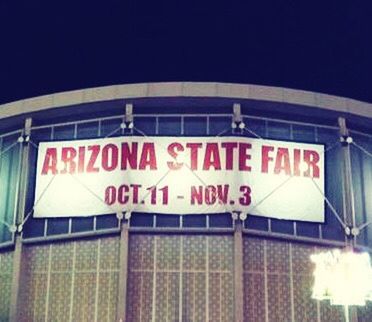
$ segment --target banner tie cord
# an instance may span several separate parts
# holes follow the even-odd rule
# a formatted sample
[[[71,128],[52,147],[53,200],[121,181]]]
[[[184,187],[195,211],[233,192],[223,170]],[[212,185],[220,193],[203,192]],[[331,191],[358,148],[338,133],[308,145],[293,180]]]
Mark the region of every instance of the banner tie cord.
[[[2,158],[4,154],[13,148],[19,143],[18,140],[14,142],[2,151],[1,150],[0,157],[1,158]]]
[[[244,126],[243,130],[256,137],[257,138],[264,140],[265,140],[265,139],[250,129],[245,125],[245,128]]]
[[[167,149],[152,138],[147,135],[146,133],[139,129],[134,126],[133,125],[133,129],[144,137],[150,140],[155,144],[159,146],[165,151],[167,151]],[[207,185],[203,179],[193,170],[190,167],[187,163],[183,163],[191,172],[202,184],[205,188]],[[212,137],[210,141],[232,130],[229,128],[218,133],[217,135]],[[155,188],[164,179],[166,175],[168,175],[170,171],[168,171],[165,176],[162,177],[160,181],[156,183]],[[206,212],[213,205],[208,205],[205,210],[202,211],[202,214]],[[149,195],[150,191],[149,191],[142,200],[141,202]],[[177,158],[173,157],[174,160],[177,161]],[[227,210],[227,207],[225,206],[224,210]]]
[[[22,226],[26,223],[28,219],[32,214],[35,208],[53,181],[56,175],[57,174],[54,174],[50,181],[42,192],[39,198],[35,203],[32,208],[27,214],[21,224]],[[106,202],[96,194],[92,191],[84,184],[71,174],[70,174],[74,179],[91,193],[97,198],[107,206],[111,208],[115,213],[117,211],[113,209],[113,208],[106,204]],[[104,138],[107,138],[116,133],[123,128],[121,124],[120,126],[111,132],[107,134]],[[38,144],[37,144],[30,139],[28,141],[34,148],[38,149]],[[1,158],[1,153],[0,156]]]
[[[294,177],[294,175],[292,175],[284,181],[277,187],[274,189],[269,193],[260,201],[254,205],[254,206],[250,211],[254,210],[255,209],[263,202],[280,188],[286,184],[290,179]],[[328,206],[329,206],[333,213],[344,228],[346,226],[341,219],[339,215],[333,206],[328,199],[321,191],[317,185],[318,190],[322,195]],[[253,131],[246,127],[244,127],[244,130],[258,138],[263,140],[266,141],[266,139],[265,139]],[[332,144],[326,149],[324,150],[322,154],[324,154],[339,144],[339,141],[337,141]],[[205,188],[206,184],[186,163],[186,165],[193,174],[201,181]],[[145,137],[153,141],[150,137],[149,137],[142,131],[134,127],[134,129]],[[205,213],[209,209],[215,205],[210,205],[205,208],[202,213]],[[219,133],[216,137],[217,137],[229,131],[230,131],[230,128]],[[226,204],[225,206],[224,210],[227,210]],[[313,182],[315,183],[312,177]],[[164,146],[163,149],[165,149]]]
[[[108,138],[112,135],[113,135],[122,129],[121,124],[120,126],[111,132],[107,134],[104,138]]]
[[[317,189],[322,195],[328,206],[337,219],[344,228],[346,226],[331,203],[321,190],[313,178],[311,178]],[[54,175],[51,180],[45,188],[39,198],[26,216],[22,223],[22,225],[26,222],[34,210],[34,209],[47,190],[51,184],[56,175]],[[251,211],[254,209],[265,200],[281,187],[289,181],[293,176],[292,175],[284,181],[277,187],[267,195],[250,210]],[[88,188],[87,186],[74,176],[75,175],[70,174],[76,181],[82,185],[92,194],[100,201],[107,205],[105,201],[95,193]],[[254,136],[260,139],[266,140],[253,131],[246,127],[245,126],[244,130]],[[190,170],[203,185],[206,186],[206,183],[185,163],[186,167]],[[146,135],[144,132],[135,127],[132,128],[143,136],[154,142],[154,140]],[[352,143],[369,156],[370,156],[371,158],[372,154],[354,142]],[[15,142],[5,150],[1,152],[0,157],[6,152],[17,144],[19,142]],[[116,129],[108,134],[105,138],[109,137],[119,131],[122,127],[121,126]],[[160,184],[163,179],[170,173],[169,169],[166,174],[163,175],[156,184],[155,187]],[[327,152],[336,146],[340,142],[336,142],[336,143],[332,145],[325,149],[323,153]],[[230,128],[222,131],[213,138],[218,137],[230,131]],[[361,229],[367,226],[372,223],[371,221],[360,226]],[[142,199],[142,201],[152,192],[148,191]],[[39,146],[30,140],[29,142],[36,148]],[[166,148],[155,142],[158,145],[164,149]],[[206,211],[212,206],[208,206],[205,211]],[[135,211],[133,207],[131,211]],[[8,226],[10,227],[10,225],[4,222]]]
[[[254,208],[249,209],[249,212],[251,212],[255,209],[263,202],[275,192],[280,188],[285,185],[288,181],[294,177],[292,174],[291,176],[282,182],[275,188],[264,197],[258,202],[252,207]],[[259,135],[244,124],[243,130],[257,138],[263,140],[263,141],[267,141],[268,140]],[[326,150],[323,153],[331,149],[339,143],[337,140],[333,145],[332,145]],[[214,205],[210,205],[212,206],[208,206],[205,210],[206,211]],[[224,208],[227,209],[227,207]]]
[[[37,144],[30,139],[29,140],[28,142],[35,148],[38,149],[38,144]]]
[[[329,200],[321,190],[318,185],[315,181],[313,177],[310,177],[315,186],[326,202],[328,206],[336,218],[340,223],[345,230],[346,226],[346,225],[339,215],[334,207]]]
[[[77,182],[82,186],[89,192],[106,206],[108,207],[115,213],[118,211],[111,206],[106,203],[101,197],[88,187],[85,183],[80,180],[73,174],[69,173],[70,176]]]
[[[44,195],[56,177],[57,174],[54,174],[48,183],[43,190],[31,209],[27,214],[20,225],[21,226],[23,226],[27,221],[33,213],[33,212],[35,208],[41,200]],[[104,200],[103,200],[97,195],[92,191],[72,174],[69,173],[73,178],[75,180],[80,184],[92,194],[107,206],[111,208],[115,214],[116,210],[113,209],[113,208],[106,204]],[[30,140],[29,142],[37,149],[38,149],[38,145],[33,142]]]
[[[368,221],[370,222],[367,222],[357,227],[359,230],[360,232],[362,230],[371,224],[372,224],[372,221]]]
[[[42,198],[52,183],[57,174],[54,174],[50,181],[49,182],[40,195],[38,199],[35,203],[32,208],[27,214],[24,219],[21,225],[23,226],[32,214],[35,208]],[[74,174],[69,173],[73,179],[77,182],[93,195],[96,198],[104,204],[104,205],[109,207],[113,212],[113,213],[117,213],[117,210],[110,206],[99,196],[80,180],[73,175]],[[156,184],[155,187],[170,173],[170,169]],[[112,135],[121,129],[121,127],[120,127],[108,134],[106,137]],[[37,149],[38,149],[38,145],[33,142],[30,139],[29,142]],[[141,201],[142,202],[151,192],[152,191],[148,191]],[[128,212],[130,212],[134,211],[134,209],[132,209]],[[144,133],[143,134],[144,136],[148,138]]]
[[[371,153],[363,147],[355,142],[354,141],[350,144],[352,144],[366,154],[367,156],[372,157],[372,153]]]
[[[49,188],[56,176],[56,174],[55,173],[43,190],[39,197],[36,201],[31,209],[27,214],[21,224],[22,227],[27,221],[32,214],[35,208],[38,204],[46,192],[48,188]]]
[[[5,221],[1,219],[0,218],[0,223],[7,227],[8,227],[8,228],[11,232],[12,227],[14,227],[14,226]]]
[[[327,205],[330,209],[343,228],[346,228],[346,224],[343,221],[330,201],[320,189],[315,181],[311,176],[311,178],[317,189],[321,194]],[[292,175],[284,181],[277,187],[273,190],[260,201],[254,205],[250,212],[255,209],[263,202],[280,188],[286,184],[290,179],[294,177],[294,175]],[[244,127],[243,130],[260,139],[265,140],[265,139],[253,131],[246,127]],[[322,152],[324,154],[339,144],[339,142],[337,141]],[[190,171],[202,182],[204,186],[206,186],[205,182],[186,164]],[[141,131],[136,128],[134,128],[137,132],[141,133],[145,137],[150,139],[145,133]],[[225,130],[216,136],[221,135],[225,133],[230,130]],[[207,211],[212,205],[206,208],[203,213]],[[369,155],[371,155],[367,151],[363,151]],[[363,228],[366,226],[364,223]],[[144,199],[150,193],[147,194]],[[372,222],[366,224],[368,225]],[[158,182],[156,186],[159,184]]]
[[[35,208],[42,198],[47,190],[49,188],[57,174],[54,174],[50,181],[49,182],[40,195],[38,199],[35,203],[31,210],[28,212],[21,225],[23,226],[32,214]],[[104,204],[104,205],[109,207],[114,212],[112,213],[117,213],[117,210],[110,206],[99,196],[88,187],[80,180],[73,175],[73,174],[69,173],[73,179],[77,182],[93,195],[96,198]],[[170,170],[156,183],[155,187],[169,174]],[[108,134],[105,138],[111,135],[112,135],[121,129],[121,127],[120,127]],[[33,142],[30,139],[31,144],[36,148],[38,149],[38,145]],[[151,191],[148,191],[144,198],[143,198],[141,202],[149,195]],[[131,209],[130,212],[131,212],[135,209]],[[146,135],[143,136],[147,137]]]
[[[329,200],[321,190],[315,181],[312,177],[310,177],[319,192],[322,196],[328,206],[338,221],[339,221],[343,228],[346,228],[346,225],[339,215],[334,207]],[[264,198],[253,206],[254,207],[248,211],[251,212],[255,209],[274,193],[278,190],[294,177],[293,173],[292,175],[281,183],[264,197]],[[325,149],[322,154],[324,155],[324,154],[332,149],[341,143],[337,140],[332,144]],[[265,141],[267,140],[263,138],[259,135],[245,126],[243,130],[244,130],[258,138],[263,140]]]

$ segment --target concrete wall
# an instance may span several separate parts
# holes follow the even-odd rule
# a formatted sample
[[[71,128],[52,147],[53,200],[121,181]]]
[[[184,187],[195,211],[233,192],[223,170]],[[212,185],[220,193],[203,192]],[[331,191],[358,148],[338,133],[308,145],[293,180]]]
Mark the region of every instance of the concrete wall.
[[[13,263],[13,252],[1,252],[0,255],[0,321],[7,321],[9,316],[10,303],[11,293],[12,275]]]
[[[230,322],[234,320],[234,251],[232,235],[217,235],[141,234],[130,234],[127,306],[127,321],[222,321]],[[23,288],[23,321],[115,321],[117,303],[119,260],[119,237],[107,237],[87,240],[27,246],[27,281]],[[313,266],[309,259],[310,254],[324,249],[313,245],[245,236],[243,241],[244,303],[244,321],[268,321],[272,322],[285,321],[318,321],[335,322],[344,321],[343,308],[338,306],[330,306],[327,301],[319,302],[311,299],[312,274]],[[2,320],[6,322],[10,295],[11,253],[2,253],[1,258],[1,280],[2,286],[0,290]],[[372,305],[359,310],[359,321],[372,321]]]

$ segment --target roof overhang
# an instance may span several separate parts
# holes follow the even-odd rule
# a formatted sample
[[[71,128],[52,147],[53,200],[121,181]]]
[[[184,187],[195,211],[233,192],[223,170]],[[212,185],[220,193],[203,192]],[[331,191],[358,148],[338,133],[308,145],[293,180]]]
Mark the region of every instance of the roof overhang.
[[[275,87],[253,85],[222,83],[198,82],[164,82],[162,83],[147,83],[116,85],[70,91],[31,98],[0,105],[0,119],[6,118],[53,109],[90,103],[123,99],[173,97],[184,97],[194,98],[201,97],[206,98],[211,97],[215,98],[246,99],[284,103],[309,107],[343,113],[347,113],[362,117],[372,118],[372,104],[359,101],[347,98],[306,91]]]

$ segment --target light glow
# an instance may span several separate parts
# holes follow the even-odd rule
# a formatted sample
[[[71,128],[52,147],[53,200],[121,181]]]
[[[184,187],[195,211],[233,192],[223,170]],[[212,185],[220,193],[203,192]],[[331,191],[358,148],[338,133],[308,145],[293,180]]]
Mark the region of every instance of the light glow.
[[[358,253],[351,251],[341,251],[337,249],[330,251],[311,255],[311,259],[316,265],[314,272],[314,285],[312,294],[312,298],[320,300],[330,300],[332,305],[358,305],[363,306],[367,300],[372,301],[372,270],[370,261],[370,257],[368,253]]]

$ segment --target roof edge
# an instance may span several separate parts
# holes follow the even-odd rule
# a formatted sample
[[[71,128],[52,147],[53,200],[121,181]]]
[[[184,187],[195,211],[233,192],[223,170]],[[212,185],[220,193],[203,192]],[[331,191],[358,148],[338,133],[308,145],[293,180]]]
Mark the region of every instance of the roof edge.
[[[313,92],[308,91],[276,87],[258,85],[225,83],[213,82],[157,82],[155,83],[143,83],[115,85],[69,91],[52,94],[21,100],[0,105],[0,119],[35,112],[74,105],[120,99],[163,97],[217,97],[243,99],[250,99],[293,104],[325,109],[343,113],[349,113],[364,117],[372,118],[372,104],[348,98]]]

